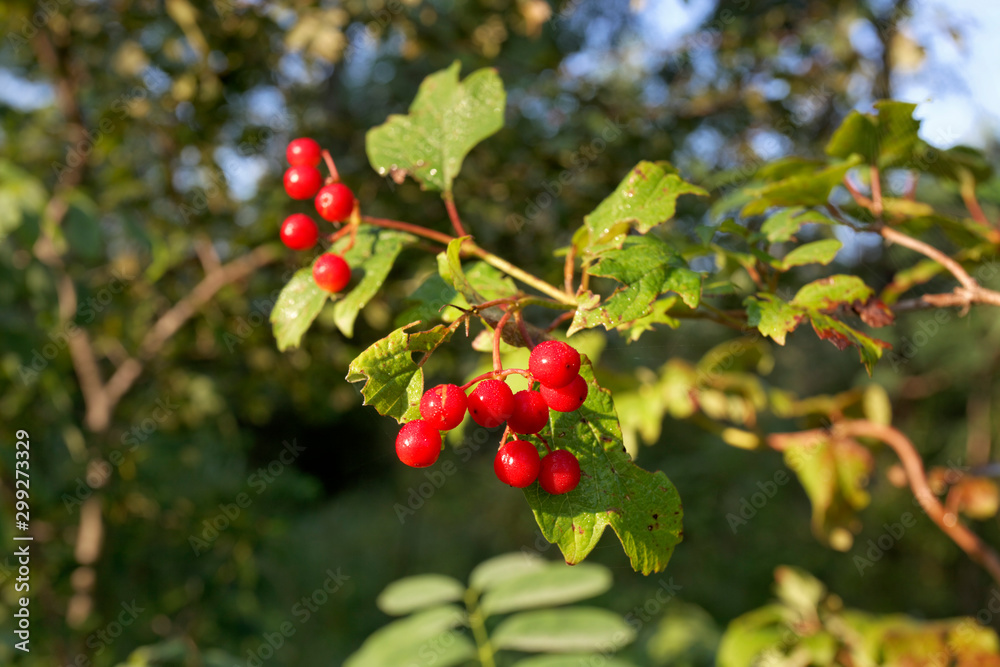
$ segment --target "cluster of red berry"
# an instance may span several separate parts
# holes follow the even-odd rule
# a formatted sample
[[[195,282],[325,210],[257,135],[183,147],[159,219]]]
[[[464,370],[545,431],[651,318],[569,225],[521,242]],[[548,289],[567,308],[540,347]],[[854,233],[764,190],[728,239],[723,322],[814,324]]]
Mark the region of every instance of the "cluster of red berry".
[[[292,199],[303,200],[314,198],[317,211],[322,218],[332,223],[339,223],[347,220],[355,209],[356,201],[351,189],[340,182],[332,162],[326,154],[331,173],[325,184],[318,168],[324,153],[317,142],[310,138],[299,138],[290,142],[286,150],[286,157],[291,166],[284,174],[284,189]],[[321,289],[334,293],[339,292],[348,284],[352,272],[346,261],[339,255],[328,253],[319,257],[313,267],[313,276],[316,283]],[[308,250],[315,246],[319,238],[319,229],[311,217],[301,213],[295,213],[286,218],[281,226],[280,235],[282,242],[292,250]]]
[[[502,379],[484,378],[467,397],[462,387],[452,384],[439,385],[426,391],[420,402],[421,418],[404,424],[396,440],[396,452],[402,462],[413,467],[428,467],[437,460],[442,448],[441,432],[456,428],[468,413],[479,426],[494,428],[506,423],[508,432],[521,435],[538,434],[549,421],[549,410],[572,412],[582,407],[588,392],[587,384],[579,374],[581,355],[572,347],[560,341],[546,341],[537,345],[530,354],[528,371],[520,371],[539,384],[539,391],[528,389],[514,393]],[[567,450],[552,450],[540,458],[537,447],[529,441],[516,439],[501,445],[494,461],[494,470],[499,480],[514,487],[525,488],[537,480],[544,491],[556,495],[572,491],[579,482],[581,474],[579,460]]]

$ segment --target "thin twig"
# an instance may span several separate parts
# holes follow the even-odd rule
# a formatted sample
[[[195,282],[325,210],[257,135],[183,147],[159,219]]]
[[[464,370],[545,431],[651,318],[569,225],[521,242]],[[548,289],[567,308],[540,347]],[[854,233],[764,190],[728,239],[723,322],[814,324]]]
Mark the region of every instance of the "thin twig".
[[[856,203],[869,210],[873,209],[874,204],[872,200],[860,192],[851,179],[845,175],[843,182],[846,188],[852,196]]]
[[[886,226],[881,226],[877,230],[886,240],[896,243],[924,255],[940,264],[953,274],[958,281],[968,290],[973,291],[980,288],[978,284],[959,263],[941,251],[918,239],[909,236],[893,228]]]
[[[453,196],[450,192],[444,194],[443,198],[448,214],[455,232],[458,237],[467,236],[468,234],[464,227],[454,202]]]
[[[495,372],[501,372],[503,369],[500,353],[500,345],[502,333],[514,311],[513,306],[507,308],[503,315],[498,322],[494,330],[493,343],[493,367]]]
[[[883,208],[882,194],[879,168],[875,165],[871,165],[870,170],[872,211],[877,218],[882,218]]]
[[[574,295],[573,280],[576,249],[575,245],[571,243],[568,250],[564,265],[564,291],[569,295]]]

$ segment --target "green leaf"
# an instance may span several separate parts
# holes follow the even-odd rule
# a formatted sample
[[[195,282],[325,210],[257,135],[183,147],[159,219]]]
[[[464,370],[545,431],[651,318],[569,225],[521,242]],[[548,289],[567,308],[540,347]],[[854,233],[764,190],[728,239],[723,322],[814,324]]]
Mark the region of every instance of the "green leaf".
[[[26,171],[5,160],[0,160],[0,242],[19,227],[28,215],[39,216],[49,199],[42,183]]]
[[[478,143],[503,127],[506,97],[502,82],[495,69],[479,69],[459,83],[460,62],[456,61],[450,66],[425,78],[420,87],[407,115],[393,115],[383,124],[368,131],[366,138],[366,150],[372,167],[381,175],[390,175],[399,182],[408,174],[421,183],[423,188],[449,192],[466,156]]]
[[[654,301],[648,314],[632,322],[626,327],[619,327],[628,343],[636,341],[644,332],[654,329],[655,325],[660,324],[676,329],[681,325],[679,319],[672,317],[668,313],[678,300],[674,295]]]
[[[844,160],[855,154],[863,156],[866,163],[871,164],[875,163],[878,147],[877,126],[873,116],[856,111],[852,111],[844,120],[834,133],[825,148],[826,155]]]
[[[794,330],[807,315],[799,309],[790,306],[775,295],[762,293],[754,297],[748,297],[745,301],[749,325],[757,327],[762,334],[771,338],[780,345],[785,345],[786,334]]]
[[[586,252],[594,256],[607,249],[620,247],[629,226],[633,226],[640,234],[645,234],[655,226],[666,223],[673,218],[678,197],[683,194],[708,195],[705,190],[682,179],[673,166],[666,162],[653,162],[643,161],[638,164],[621,182],[613,193],[606,198],[592,213],[585,217],[585,225],[589,231],[589,245]]]
[[[662,293],[670,291],[677,292],[689,307],[695,308],[700,301],[701,276],[687,267],[685,262],[673,248],[655,236],[634,236],[625,240],[621,249],[607,251],[590,271],[593,276],[612,278],[623,284],[604,301],[595,301],[592,296],[584,295],[567,335],[602,324],[606,329],[633,329],[633,323],[653,313],[653,303]]]
[[[877,361],[881,358],[883,349],[891,347],[889,343],[870,337],[827,315],[813,311],[810,315],[810,320],[819,339],[828,340],[838,348],[842,350],[852,345],[858,347],[861,360],[864,364],[870,376]]]
[[[557,652],[600,651],[604,653],[614,652],[634,640],[635,632],[620,616],[607,610],[587,607],[576,607],[566,609],[523,612],[506,619],[497,626],[491,639],[492,644],[498,648],[530,652]]]
[[[481,563],[470,573],[470,587],[479,591],[485,591],[511,580],[530,573],[541,571],[548,567],[548,563],[535,554],[524,552],[514,552],[495,557]]]
[[[850,114],[836,131],[826,147],[826,153],[832,157],[845,159],[853,154],[862,155],[866,164],[878,165],[882,169],[904,166],[911,163],[919,141],[918,133],[921,122],[913,118],[915,104],[886,100],[875,102],[876,114],[865,114],[855,111]]]
[[[857,302],[864,303],[873,294],[873,290],[869,287],[858,277],[841,274],[838,274],[811,282],[800,288],[791,302],[792,305],[812,310],[831,310],[841,305],[851,305]]]
[[[821,224],[837,224],[832,219],[818,212],[804,209],[800,207],[783,208],[768,217],[761,227],[761,231],[770,242],[784,242],[792,239],[794,235],[806,224],[812,223]]]
[[[843,244],[837,239],[823,239],[798,246],[788,253],[780,262],[780,270],[787,270],[793,267],[816,263],[826,265],[832,262]]]
[[[365,382],[361,390],[365,405],[372,405],[382,416],[390,416],[403,423],[419,417],[419,402],[423,392],[423,370],[411,357],[415,353],[432,351],[451,337],[453,331],[442,324],[429,330],[411,334],[406,331],[412,324],[398,329],[369,347],[351,362],[346,380],[350,382]]]
[[[301,339],[323,307],[329,297],[329,293],[322,290],[316,285],[312,275],[312,267],[307,267],[297,271],[281,291],[270,315],[270,320],[279,351],[299,346]]]
[[[380,610],[390,615],[405,615],[417,610],[447,602],[461,601],[466,589],[460,582],[448,576],[436,574],[425,574],[403,578],[392,583],[377,597],[376,604]]]
[[[353,654],[343,663],[345,667],[384,667],[401,665],[440,666],[458,665],[476,657],[475,645],[464,635],[451,629],[466,624],[466,615],[461,609],[451,604],[425,610],[417,614],[390,623],[369,636],[358,651]]]
[[[747,216],[761,214],[775,206],[800,206],[805,207],[825,205],[833,188],[840,184],[848,171],[862,162],[858,155],[849,159],[829,166],[813,173],[794,175],[763,187],[752,191],[756,198],[742,209],[742,215]]]
[[[487,616],[540,607],[549,607],[567,604],[590,598],[605,592],[611,588],[612,582],[611,572],[601,565],[583,563],[572,567],[562,563],[551,563],[542,570],[531,572],[497,585],[485,594],[481,603],[482,612]]]
[[[716,660],[717,667],[747,667],[758,663],[757,657],[769,649],[792,648],[782,639],[789,636],[796,641],[799,635],[795,633],[790,633],[784,623],[785,611],[781,605],[771,604],[744,614],[731,621],[724,634],[720,643]]]
[[[621,541],[634,569],[644,574],[661,571],[666,567],[674,548],[681,541],[682,508],[678,491],[662,471],[650,472],[635,465],[623,447],[621,431],[609,391],[597,385],[589,360],[585,359],[580,372],[588,384],[589,392],[584,405],[574,413],[554,413],[551,422],[554,440],[577,457],[583,474],[577,488],[566,494],[553,496],[534,484],[524,490],[525,496],[546,539],[558,545],[567,563],[580,563],[597,544],[606,527],[610,525]]]
[[[533,656],[515,663],[514,667],[593,667],[597,665],[604,667],[635,667],[633,663],[603,654],[593,653],[575,653],[571,654],[560,654]]]
[[[334,323],[345,337],[352,337],[355,320],[359,312],[380,290],[396,259],[403,248],[416,240],[412,235],[392,230],[382,230],[363,225],[357,234],[354,246],[343,254],[344,258],[356,276],[359,271],[363,274],[357,285],[336,302],[333,308]],[[332,246],[329,252],[340,254],[349,240],[345,238]]]
[[[834,529],[847,527],[853,520],[857,511],[867,506],[870,497],[865,488],[874,465],[874,459],[870,451],[855,441],[847,439],[834,439],[804,432],[800,437],[790,436],[784,454],[786,464],[796,473],[812,504],[812,524],[814,532],[819,538],[825,540]]]
[[[517,288],[511,279],[497,269],[481,261],[469,264],[468,272],[464,270],[461,260],[461,248],[467,237],[461,237],[450,241],[446,250],[437,256],[439,273],[444,280],[465,297],[470,304],[476,304],[498,299],[513,297],[517,292]]]
[[[445,281],[438,272],[429,276],[417,289],[406,298],[403,310],[396,317],[394,321],[396,326],[419,321],[426,326],[439,320],[452,321],[454,316],[444,306],[453,303],[462,307],[467,307],[467,303],[450,284]]]

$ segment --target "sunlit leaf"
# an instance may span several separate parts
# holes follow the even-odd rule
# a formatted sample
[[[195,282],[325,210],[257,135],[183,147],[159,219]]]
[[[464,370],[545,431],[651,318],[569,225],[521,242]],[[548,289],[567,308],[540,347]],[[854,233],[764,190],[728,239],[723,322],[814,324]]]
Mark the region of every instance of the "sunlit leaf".
[[[368,131],[366,138],[366,148],[370,163],[379,174],[388,175],[399,181],[408,174],[416,179],[424,188],[449,192],[466,156],[478,143],[503,127],[506,96],[501,79],[494,69],[479,69],[459,82],[460,63],[456,61],[449,67],[425,78],[420,87],[407,115],[391,115],[385,123]]]

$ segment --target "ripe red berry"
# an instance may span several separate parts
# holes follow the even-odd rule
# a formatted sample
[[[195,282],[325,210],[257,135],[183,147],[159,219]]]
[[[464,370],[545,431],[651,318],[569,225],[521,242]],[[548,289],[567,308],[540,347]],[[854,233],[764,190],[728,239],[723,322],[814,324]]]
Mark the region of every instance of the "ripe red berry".
[[[556,388],[566,386],[579,374],[580,362],[580,355],[575,349],[563,342],[550,340],[538,344],[532,351],[529,358],[529,370],[534,378],[545,387]]]
[[[313,266],[312,272],[315,283],[323,290],[333,293],[341,291],[350,281],[351,269],[344,259],[339,255],[328,253],[318,257]]]
[[[514,433],[523,434],[535,434],[542,430],[548,421],[549,413],[548,405],[543,397],[539,392],[528,390],[521,390],[514,395],[514,410],[508,420],[508,426]]]
[[[588,387],[586,382],[579,374],[567,386],[554,389],[542,385],[540,392],[549,408],[559,412],[572,412],[580,408],[585,401],[588,394]]]
[[[286,148],[286,157],[290,165],[295,166],[307,166],[316,167],[319,163],[321,159],[321,149],[318,143],[314,140],[310,138],[298,138],[291,141]]]
[[[499,480],[511,486],[524,489],[536,480],[540,469],[540,459],[536,447],[527,441],[515,440],[504,444],[497,453],[494,463],[494,470]]]
[[[541,487],[550,494],[557,495],[569,492],[576,488],[580,480],[581,472],[578,459],[571,453],[565,450],[554,450],[541,459],[538,475],[538,480]]]
[[[441,453],[442,441],[440,433],[427,421],[417,419],[403,425],[397,437],[395,446],[397,455],[401,462],[409,466],[418,468],[427,467],[435,463]]]
[[[499,426],[510,417],[514,409],[514,400],[512,392],[505,382],[494,379],[488,379],[479,383],[468,398],[468,410],[474,421],[481,426],[488,428],[493,428]]]
[[[330,222],[340,222],[349,217],[355,205],[355,199],[352,190],[342,183],[335,183],[325,186],[316,194],[315,203],[316,208],[321,217]]]
[[[282,224],[280,231],[280,238],[287,247],[294,250],[306,250],[311,248],[316,244],[319,234],[317,226],[313,220],[304,214],[297,213],[286,218]]]
[[[448,431],[458,426],[464,419],[467,408],[467,396],[459,386],[452,384],[444,384],[431,388],[423,394],[420,404],[421,417],[440,431]]]
[[[287,194],[293,199],[302,200],[311,198],[318,192],[322,184],[322,178],[319,170],[312,166],[294,166],[285,171],[284,178],[284,186]]]

